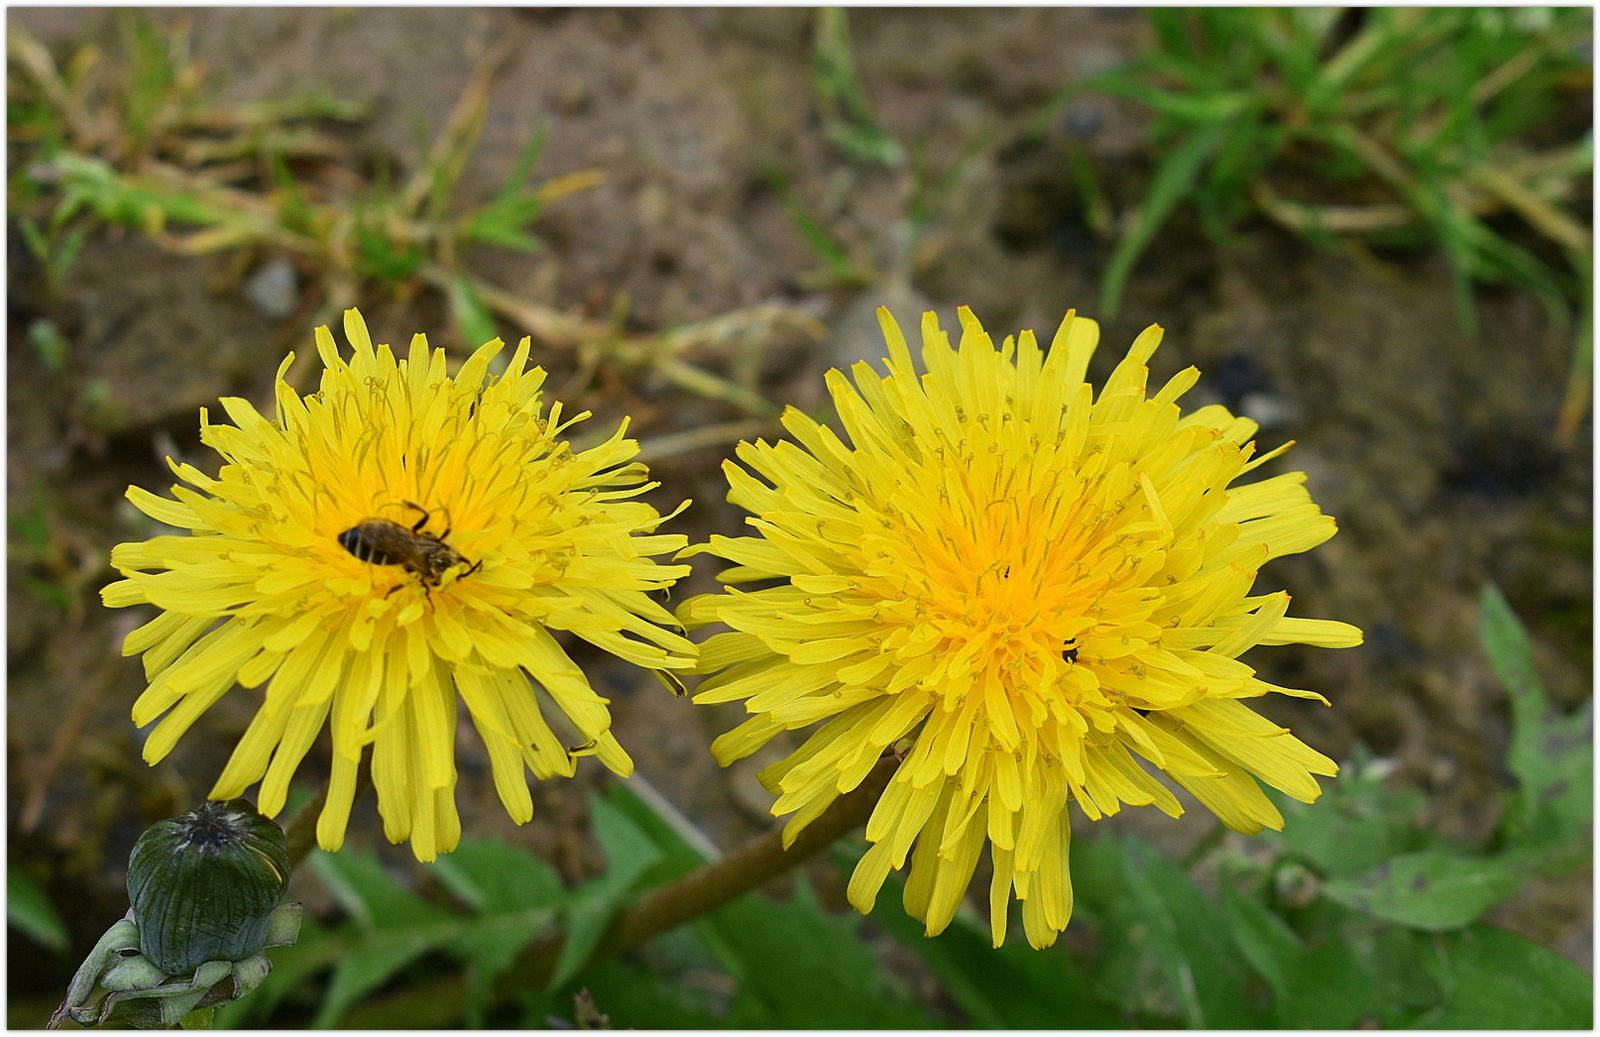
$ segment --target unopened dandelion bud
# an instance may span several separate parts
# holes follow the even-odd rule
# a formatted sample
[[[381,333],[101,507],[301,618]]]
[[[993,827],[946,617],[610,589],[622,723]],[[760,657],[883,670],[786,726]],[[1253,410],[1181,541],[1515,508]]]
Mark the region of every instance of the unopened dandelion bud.
[[[290,866],[285,836],[279,825],[259,814],[248,801],[237,799],[222,803],[209,802],[188,813],[150,826],[137,842],[131,852],[127,885],[134,921],[139,930],[141,953],[168,975],[183,974],[210,960],[237,961],[260,952],[268,943],[271,920],[286,887]]]

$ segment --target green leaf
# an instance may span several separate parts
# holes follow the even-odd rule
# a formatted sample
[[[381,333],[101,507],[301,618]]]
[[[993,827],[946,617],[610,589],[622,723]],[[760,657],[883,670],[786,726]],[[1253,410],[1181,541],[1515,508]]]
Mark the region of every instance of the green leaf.
[[[1494,905],[1518,893],[1525,876],[1520,865],[1506,858],[1473,858],[1458,856],[1439,849],[1398,856],[1360,875],[1350,878],[1331,880],[1323,885],[1324,896],[1372,916],[1437,933],[1469,924]]]
[[[40,316],[30,323],[27,329],[27,340],[52,373],[60,372],[71,352],[71,347],[52,320]]]
[[[1354,1028],[1360,1021],[1378,1016],[1379,1002],[1374,973],[1382,964],[1365,956],[1335,933],[1320,945],[1284,963],[1283,978],[1285,987],[1277,1002],[1276,1023],[1279,1028],[1340,1030]]]
[[[891,991],[872,953],[858,934],[864,921],[852,913],[830,916],[821,909],[803,876],[797,875],[793,899],[780,904],[748,894],[697,921],[696,929],[740,985],[726,1022],[732,1027],[748,1029],[793,1028],[824,1029],[924,1028],[932,1022],[905,995]]]
[[[404,251],[398,251],[396,243],[388,237],[383,214],[375,210],[357,210],[353,228],[357,249],[355,267],[360,274],[388,282],[399,282],[410,276],[423,265],[428,257],[416,243],[404,242]]]
[[[832,277],[841,282],[852,282],[861,280],[863,276],[850,256],[848,250],[812,217],[775,167],[768,167],[765,172],[768,183],[801,235],[827,266]]]
[[[524,1000],[523,1029],[555,1029],[552,1018],[572,1023],[574,1016],[573,995],[580,989],[588,990],[598,1011],[609,1018],[612,1030],[708,1030],[726,1025],[714,1010],[716,996],[702,985],[724,979],[720,974],[663,977],[653,970],[627,961],[606,960],[584,970],[575,981],[555,991],[542,989],[530,993]]]
[[[439,858],[433,870],[440,882],[471,907],[481,919],[449,945],[452,952],[467,963],[467,980],[464,998],[469,1026],[482,1027],[491,1000],[493,983],[524,948],[547,932],[566,893],[558,875],[544,862],[526,852],[493,840],[463,840],[456,850]]]
[[[455,851],[439,857],[433,866],[433,874],[442,884],[476,912],[489,914],[531,908],[550,908],[558,905],[566,892],[559,875],[545,862],[525,851],[496,840],[484,839],[463,839]]]
[[[435,924],[446,918],[446,913],[399,886],[374,854],[346,850],[335,855],[317,849],[307,858],[313,870],[355,922],[340,931],[345,946],[337,958],[333,977],[313,1024],[314,1028],[334,1027],[349,1007],[425,952],[449,941],[456,933],[452,928]]]
[[[299,233],[308,235],[314,233],[315,220],[311,209],[293,172],[289,167],[280,147],[272,147],[268,152],[267,157],[273,181],[278,191],[278,215],[283,226]]]
[[[473,217],[463,237],[464,241],[496,245],[521,252],[529,253],[537,251],[541,246],[540,239],[520,229],[532,220],[541,205],[536,200],[518,208],[496,207]]]
[[[19,930],[44,947],[57,952],[65,952],[70,944],[70,938],[64,922],[40,886],[25,873],[8,865],[7,880],[7,895],[8,925]]]
[[[899,143],[883,129],[874,116],[856,73],[848,30],[848,13],[844,8],[830,7],[818,9],[812,64],[813,83],[819,96],[824,125],[829,137],[851,159],[896,168],[905,162],[905,152]]]
[[[51,250],[51,244],[44,231],[37,223],[26,217],[18,217],[16,223],[26,246],[35,259],[43,265],[49,265]]]
[[[1280,1002],[1288,994],[1290,970],[1304,954],[1304,948],[1299,938],[1284,921],[1261,904],[1240,894],[1229,885],[1222,887],[1223,912],[1235,944],[1254,970],[1261,975]]]
[[[662,853],[662,858],[639,878],[640,888],[649,888],[673,881],[721,855],[717,847],[667,800],[637,776],[629,781],[611,783],[608,794],[612,805],[642,831]]]
[[[465,219],[465,229],[461,236],[464,242],[485,242],[525,252],[537,251],[540,241],[523,229],[537,219],[544,207],[544,196],[539,190],[526,188],[526,183],[539,156],[546,138],[546,129],[540,125],[521,150],[511,172],[490,203]]]
[[[1252,93],[1244,91],[1232,91],[1186,94],[1172,93],[1137,83],[1125,82],[1106,90],[1145,104],[1158,113],[1184,124],[1203,125],[1226,124],[1238,117],[1253,101]]]
[[[336,854],[316,849],[308,855],[307,862],[339,904],[354,920],[361,929],[370,931],[408,921],[427,913],[438,914],[439,910],[398,884],[378,857],[370,851],[344,851]]]
[[[1439,1029],[1491,1029],[1514,1030],[1561,1029],[1589,1030],[1593,1025],[1593,982],[1581,968],[1555,952],[1518,935],[1487,924],[1479,924],[1444,938],[1444,976],[1449,998],[1445,1009],[1422,1020],[1423,1027]]]
[[[1587,847],[1592,821],[1593,751],[1588,707],[1568,719],[1556,715],[1534,669],[1528,635],[1497,586],[1486,585],[1480,597],[1480,639],[1492,665],[1511,696],[1512,732],[1507,766],[1520,783],[1513,834],[1529,847],[1553,847],[1579,840]]]
[[[495,196],[494,205],[499,206],[515,202],[522,196],[526,182],[536,164],[545,142],[547,134],[547,128],[541,124],[534,131],[521,150],[511,172]],[[533,199],[537,202],[536,192]]]
[[[924,936],[925,926],[905,913],[902,906],[903,882],[896,876],[878,897],[872,917],[906,947],[918,954],[967,1016],[970,1026],[995,1029],[1108,1029],[1127,1025],[1120,1015],[1092,995],[1089,982],[1077,960],[1059,945],[1039,952],[1015,939],[995,949],[988,929],[961,911],[943,933],[931,938]]]
[[[637,880],[661,858],[662,853],[644,831],[607,800],[591,794],[589,801],[592,823],[607,860],[606,871],[569,893],[567,910],[563,913],[566,936],[557,965],[547,986],[552,990],[562,985],[575,974],[598,945],[613,917],[628,901]]]
[[[1138,914],[1146,929],[1149,951],[1155,958],[1179,1006],[1182,1019],[1189,1028],[1255,1028],[1264,1022],[1252,1009],[1246,994],[1245,973],[1227,938],[1227,929],[1221,911],[1180,868],[1138,839],[1124,839],[1125,869]]]
[[[1165,859],[1133,835],[1078,839],[1072,847],[1072,870],[1075,899],[1073,926],[1088,924],[1098,930],[1101,958],[1095,975],[1123,1010],[1138,1013],[1141,1026],[1232,1027],[1259,1028],[1269,1021],[1249,996],[1249,962],[1234,948],[1222,910],[1209,900],[1177,865]]]
[[[1400,854],[1428,848],[1433,836],[1419,829],[1413,821],[1424,805],[1423,795],[1412,789],[1389,790],[1384,783],[1384,770],[1376,765],[1365,747],[1358,747],[1357,757],[1319,802],[1306,805],[1269,792],[1285,815],[1285,825],[1280,837],[1287,853],[1310,864],[1327,877],[1338,878],[1360,874]]]

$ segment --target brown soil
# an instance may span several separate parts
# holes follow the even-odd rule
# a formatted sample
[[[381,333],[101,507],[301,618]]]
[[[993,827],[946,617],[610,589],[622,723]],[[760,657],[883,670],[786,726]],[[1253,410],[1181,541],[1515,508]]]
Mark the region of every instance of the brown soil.
[[[959,170],[919,236],[907,231],[908,177],[844,162],[823,133],[810,73],[811,13],[803,10],[405,10],[234,9],[144,12],[161,24],[184,16],[225,103],[323,91],[376,103],[371,119],[347,131],[355,149],[411,171],[490,40],[526,34],[496,78],[487,127],[462,189],[477,197],[495,188],[536,126],[549,130],[539,175],[603,169],[604,184],[554,204],[536,228],[546,247],[532,256],[487,249],[467,261],[504,289],[545,305],[602,315],[625,295],[631,326],[657,330],[770,299],[804,304],[832,329],[827,344],[782,343],[759,361],[767,397],[818,412],[822,371],[874,352],[871,308],[888,299],[904,326],[929,305],[952,327],[954,306],[969,304],[993,333],[1052,328],[1069,305],[1092,316],[1107,245],[1086,229],[1065,176],[1066,119],[1032,143],[1021,130],[1060,85],[1136,53],[1144,23],[1130,12],[1081,9],[852,11],[857,66],[881,122],[940,178]],[[1447,268],[1434,254],[1398,260],[1318,252],[1261,224],[1224,249],[1179,217],[1139,265],[1092,375],[1152,321],[1167,328],[1153,382],[1195,363],[1205,375],[1186,403],[1221,401],[1278,415],[1261,442],[1299,442],[1279,470],[1306,470],[1314,498],[1340,521],[1341,534],[1316,552],[1273,564],[1260,586],[1290,589],[1298,614],[1354,621],[1368,633],[1361,649],[1260,649],[1251,658],[1268,680],[1323,691],[1334,705],[1266,701],[1261,709],[1337,759],[1359,740],[1399,763],[1395,780],[1427,791],[1432,819],[1447,836],[1482,837],[1495,827],[1508,728],[1507,700],[1476,645],[1476,598],[1486,580],[1499,584],[1531,630],[1539,670],[1556,702],[1569,709],[1590,696],[1592,477],[1588,426],[1571,451],[1552,444],[1570,348],[1529,295],[1480,291],[1481,335],[1463,335],[1453,314]],[[124,232],[97,233],[53,298],[13,233],[8,396],[9,860],[47,883],[83,949],[124,909],[123,860],[139,830],[200,800],[254,708],[248,694],[227,696],[159,767],[145,767],[128,713],[143,674],[118,648],[137,618],[99,605],[111,545],[143,533],[122,494],[130,482],[160,491],[173,481],[160,458],[173,453],[209,465],[197,438],[197,407],[239,394],[261,405],[285,348],[308,352],[311,325],[329,320],[320,297],[283,323],[262,316],[225,277],[225,260],[176,258]],[[740,711],[673,700],[647,675],[582,654],[642,775],[723,847],[765,828],[748,767],[719,771],[704,748]],[[536,820],[517,830],[498,806],[475,735],[459,740],[463,821],[471,835],[505,834],[577,878],[600,865],[583,823],[586,793],[606,780],[598,764],[535,789]],[[602,371],[574,402],[600,429],[631,412],[640,439],[741,416],[645,377]],[[672,527],[696,540],[740,530],[712,448],[656,462],[658,507],[696,501]],[[1589,878],[1584,875],[1529,891],[1495,917],[1590,966]],[[1074,110],[1119,207],[1135,199],[1145,173],[1143,124],[1135,110],[1098,99]],[[821,263],[766,182],[775,168],[813,215],[879,274],[867,289],[808,290]],[[457,350],[437,298],[372,295],[359,300],[376,340],[402,342],[416,329]],[[7,13],[63,58],[84,41],[113,39],[107,11],[13,8]],[[12,1005],[54,1002],[72,967],[12,935]],[[52,374],[23,336],[37,316],[51,318],[72,344],[68,365]],[[1194,812],[1182,822],[1140,818],[1130,823],[1180,842],[1207,830]],[[370,807],[357,811],[351,842],[387,848]],[[572,354],[535,348],[557,387],[578,368]],[[17,516],[42,518],[48,541],[31,545]],[[708,563],[674,597],[713,588]]]

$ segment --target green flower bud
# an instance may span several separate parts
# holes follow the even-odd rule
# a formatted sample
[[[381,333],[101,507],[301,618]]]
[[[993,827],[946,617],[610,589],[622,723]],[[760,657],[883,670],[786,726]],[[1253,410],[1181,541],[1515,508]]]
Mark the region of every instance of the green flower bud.
[[[237,961],[261,951],[268,943],[270,919],[285,889],[290,868],[284,831],[241,798],[221,803],[211,801],[186,814],[153,825],[139,838],[130,857],[127,885],[134,923],[138,925],[141,953],[170,976],[188,974],[207,961]]]

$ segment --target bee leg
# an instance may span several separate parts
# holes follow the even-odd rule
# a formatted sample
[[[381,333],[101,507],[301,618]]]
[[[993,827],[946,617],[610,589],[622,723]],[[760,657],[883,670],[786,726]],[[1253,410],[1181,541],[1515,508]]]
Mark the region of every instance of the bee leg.
[[[478,571],[482,568],[483,562],[481,559],[476,562],[472,563],[470,567],[457,578],[463,578],[472,574]]]
[[[418,511],[423,516],[411,527],[413,533],[420,533],[423,527],[428,521],[431,516],[431,512],[415,502],[408,500],[401,501],[405,506]]]
[[[403,581],[392,586],[385,594],[386,599],[406,585]],[[421,583],[426,598],[430,589],[426,580],[422,580]]]

